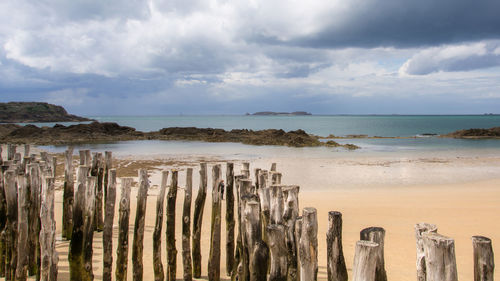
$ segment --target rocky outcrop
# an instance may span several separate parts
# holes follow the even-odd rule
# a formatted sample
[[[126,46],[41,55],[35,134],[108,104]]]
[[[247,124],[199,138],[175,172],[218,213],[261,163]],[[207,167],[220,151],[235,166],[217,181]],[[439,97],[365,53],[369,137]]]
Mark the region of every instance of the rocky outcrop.
[[[492,127],[494,128],[484,129],[480,129],[474,128],[465,130],[461,130],[450,133],[451,134],[442,135],[442,137],[461,138],[500,138],[500,127]]]
[[[0,103],[0,123],[24,123],[47,122],[73,122],[92,121],[90,119],[69,114],[66,111],[63,107],[41,102],[10,102],[6,103]]]
[[[21,126],[9,124],[4,124],[0,125],[0,142],[9,143],[28,143],[41,145],[58,144],[83,143],[129,140],[181,140],[215,142],[234,142],[255,145],[276,145],[298,147],[333,146],[345,147],[351,149],[356,148],[351,145],[343,145],[336,143],[329,142],[327,143],[319,141],[317,137],[309,134],[302,130],[298,130],[286,132],[283,130],[273,129],[261,130],[257,131],[244,129],[236,129],[229,131],[221,129],[186,127],[175,127],[165,128],[158,131],[148,132],[141,132],[129,127],[121,126],[115,123],[105,123],[93,122],[89,124],[82,124],[67,126],[60,125],[58,124],[52,127],[39,127],[32,125]]]

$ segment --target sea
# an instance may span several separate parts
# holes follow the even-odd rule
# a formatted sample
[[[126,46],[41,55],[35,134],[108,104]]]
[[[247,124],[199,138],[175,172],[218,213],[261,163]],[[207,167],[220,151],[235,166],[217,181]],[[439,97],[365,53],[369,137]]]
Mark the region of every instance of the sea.
[[[361,148],[351,151],[341,148],[316,147],[312,148],[297,148],[273,146],[257,146],[234,143],[210,143],[194,141],[126,141],[80,145],[74,149],[91,149],[95,151],[113,150],[116,155],[149,155],[157,153],[169,155],[184,155],[188,154],[201,155],[217,155],[232,158],[256,158],[272,155],[277,157],[286,155],[296,157],[334,157],[340,154],[354,156],[359,155],[387,153],[409,154],[417,152],[438,153],[444,152],[451,153],[483,156],[492,155],[500,155],[500,139],[462,139],[442,138],[438,136],[463,129],[500,127],[500,115],[328,115],[282,116],[223,115],[195,116],[180,115],[176,116],[88,116],[100,122],[115,122],[123,126],[129,126],[141,131],[154,131],[167,127],[186,127],[257,130],[268,129],[282,129],[286,131],[301,129],[310,134],[321,136],[336,136],[363,135],[389,138],[346,138],[334,140],[340,143],[349,143],[357,145]],[[54,152],[62,152],[66,146],[44,146],[43,149]],[[37,123],[36,126],[52,126],[56,123]],[[76,124],[62,122],[63,125]]]

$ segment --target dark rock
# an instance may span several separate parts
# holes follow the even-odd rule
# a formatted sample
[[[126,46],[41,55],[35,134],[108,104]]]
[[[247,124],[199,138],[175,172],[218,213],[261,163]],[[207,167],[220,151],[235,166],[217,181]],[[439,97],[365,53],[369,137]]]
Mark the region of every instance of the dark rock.
[[[66,111],[63,107],[41,102],[11,102],[7,103],[0,103],[0,123],[24,123],[47,122],[73,122],[92,121],[90,119],[69,114]]]

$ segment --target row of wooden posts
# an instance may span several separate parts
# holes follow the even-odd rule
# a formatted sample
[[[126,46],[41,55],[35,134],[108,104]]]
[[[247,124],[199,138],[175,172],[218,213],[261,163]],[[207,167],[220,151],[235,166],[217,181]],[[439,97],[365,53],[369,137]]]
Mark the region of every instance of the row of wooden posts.
[[[222,200],[224,187],[226,196],[226,273],[234,281],[316,281],[318,271],[317,209],[307,207],[299,214],[299,186],[281,184],[281,176],[274,163],[269,170],[254,169],[254,181],[250,180],[250,163],[244,163],[239,175],[234,175],[234,163],[227,163],[224,183],[220,164],[212,165],[212,193],[210,247],[208,259],[208,280],[220,281]],[[23,158],[16,150],[16,146],[8,145],[7,161],[0,160],[2,167],[0,186],[0,275],[7,280],[26,280],[27,275],[36,275],[38,280],[56,280],[58,257],[55,248],[54,183],[56,168],[56,158],[42,152],[39,157],[29,154],[29,146],[25,146]],[[80,164],[76,170],[76,187],[74,180],[73,149],[69,148],[65,153],[62,237],[70,241],[69,252],[70,280],[93,280],[92,260],[94,231],[103,231],[103,280],[112,280],[112,236],[117,184],[116,170],[112,168],[112,152],[92,153],[88,150],[79,150]],[[155,280],[175,281],[177,266],[177,250],[175,244],[175,215],[178,184],[178,171],[163,171],[156,207],[156,220],[153,236],[153,264]],[[191,221],[192,183],[193,168],[187,168],[182,219],[182,249],[183,279],[187,281],[201,277],[201,229],[208,182],[207,163],[201,163],[199,188]],[[453,239],[438,234],[436,225],[423,223],[415,225],[417,252],[417,281],[456,281],[457,275]],[[387,281],[384,260],[384,248],[385,230],[380,227],[370,227],[360,231],[360,240],[356,243],[352,277],[354,281]],[[115,280],[127,280],[130,203],[132,178],[121,178],[121,195],[119,200],[118,239]],[[145,215],[149,183],[147,170],[139,169],[137,202],[132,249],[133,267],[133,280],[143,280],[143,248]],[[342,249],[342,213],[333,211],[328,213],[329,223],[327,234],[327,272],[329,281],[347,281],[348,277]],[[492,281],[494,266],[491,239],[474,235],[474,281]],[[164,200],[166,192],[166,238],[167,260],[165,270],[161,258],[161,250]],[[167,190],[167,180],[170,175],[171,180]]]

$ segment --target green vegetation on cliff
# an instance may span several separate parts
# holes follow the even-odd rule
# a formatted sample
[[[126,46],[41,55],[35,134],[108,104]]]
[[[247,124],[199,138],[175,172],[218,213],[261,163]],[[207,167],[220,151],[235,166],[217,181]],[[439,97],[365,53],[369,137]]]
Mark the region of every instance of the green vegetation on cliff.
[[[0,123],[24,123],[47,122],[73,122],[92,121],[89,119],[69,114],[67,112],[63,107],[51,104],[40,102],[10,102],[6,103],[0,103]]]

